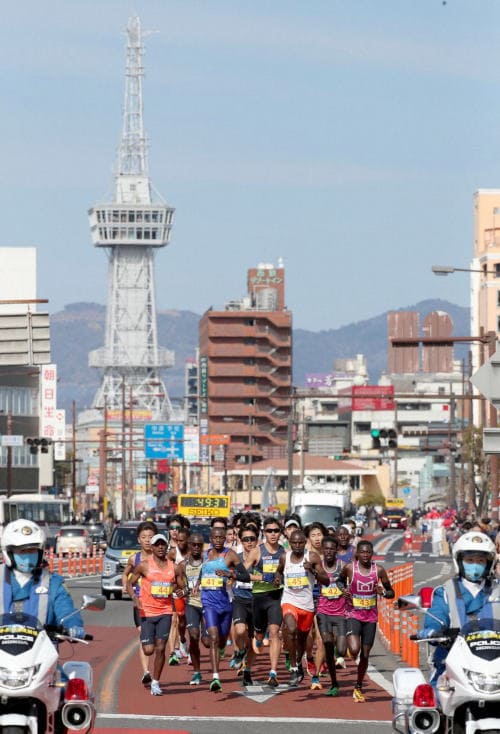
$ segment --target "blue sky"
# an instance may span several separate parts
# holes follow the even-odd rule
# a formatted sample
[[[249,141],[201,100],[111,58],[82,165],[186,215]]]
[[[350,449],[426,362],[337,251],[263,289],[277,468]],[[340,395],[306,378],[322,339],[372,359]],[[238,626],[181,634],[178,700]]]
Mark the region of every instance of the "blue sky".
[[[468,275],[437,278],[431,272],[432,263],[468,267],[472,252],[472,195],[477,188],[500,187],[500,1],[494,0],[365,0],[123,0],[51,0],[47,4],[26,0],[3,5],[0,51],[0,191],[3,223],[0,245],[38,246],[39,296],[49,298],[51,312],[78,300],[106,300],[107,259],[90,241],[86,209],[110,195],[123,103],[125,29],[129,15],[140,14],[143,28],[157,31],[146,39],[145,122],[150,142],[150,174],[156,189],[177,210],[171,245],[158,253],[156,263],[158,309],[187,309],[199,312],[244,294],[247,267],[284,257],[288,306],[293,310],[295,326],[317,330],[333,328],[435,296],[468,305]]]

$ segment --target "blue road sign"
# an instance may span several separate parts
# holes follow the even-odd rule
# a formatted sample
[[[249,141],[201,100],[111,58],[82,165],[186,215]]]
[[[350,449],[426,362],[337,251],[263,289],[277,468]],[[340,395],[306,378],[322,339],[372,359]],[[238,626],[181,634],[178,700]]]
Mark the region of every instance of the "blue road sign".
[[[410,487],[406,487],[402,490],[404,495],[410,495],[411,493],[411,489]]]
[[[165,424],[146,424],[144,427],[144,437],[145,441],[144,448],[145,458],[150,459],[170,459],[183,460],[184,452],[184,424]]]

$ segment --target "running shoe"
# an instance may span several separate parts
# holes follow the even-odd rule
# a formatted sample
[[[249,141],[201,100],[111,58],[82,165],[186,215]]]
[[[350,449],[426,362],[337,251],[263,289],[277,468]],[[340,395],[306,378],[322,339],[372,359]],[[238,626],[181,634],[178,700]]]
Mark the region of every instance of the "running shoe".
[[[241,677],[243,676],[246,669],[246,661],[244,660],[241,665],[240,667],[237,671],[237,677]]]
[[[312,677],[316,677],[316,668],[315,664],[313,660],[307,660],[307,670],[308,674]]]
[[[219,660],[223,660],[225,657],[225,647],[221,648],[219,648]]]
[[[322,677],[327,676],[329,671],[327,666],[326,663],[322,663],[319,675]]]
[[[202,677],[200,672],[194,672],[191,679],[189,683],[189,685],[200,685],[202,681]]]
[[[299,684],[299,677],[298,670],[292,668],[290,672],[290,676],[288,685],[291,687],[297,687]]]
[[[169,666],[179,665],[179,660],[175,652],[171,654],[171,655],[168,662]]]
[[[158,682],[152,682],[151,685],[151,695],[155,696],[159,696],[163,695],[163,692]]]
[[[234,654],[230,662],[230,667],[237,670],[242,666],[245,659],[246,653],[246,649],[237,650]]]
[[[356,686],[353,691],[352,697],[355,702],[365,702],[366,700],[362,692],[361,687],[357,686]]]
[[[346,662],[344,657],[337,657],[336,660],[336,668],[343,669],[347,668],[346,667]]]
[[[277,688],[279,684],[278,683],[277,677],[275,673],[270,673],[270,674],[266,682],[269,687],[273,688]]]
[[[322,689],[322,685],[319,680],[319,676],[313,676],[311,682],[310,689],[313,690],[320,690]]]
[[[298,675],[298,681],[299,683],[303,681],[304,677],[304,670],[302,664],[299,663],[297,667]]]
[[[148,685],[151,683],[152,679],[151,675],[148,670],[143,674],[141,681],[142,684],[144,685]]]
[[[338,696],[340,691],[338,686],[334,685],[327,691],[325,695],[332,697],[334,697]]]
[[[250,670],[246,669],[243,672],[242,685],[245,686],[251,686],[254,684],[253,683]]]
[[[180,641],[179,644],[179,652],[182,658],[188,658],[189,654],[188,647],[186,641]]]
[[[214,678],[211,682],[209,688],[210,692],[218,692],[222,690],[222,687],[221,682],[218,678]]]
[[[285,666],[287,671],[290,671],[291,666],[290,664],[290,660],[289,653],[287,652],[285,652]]]
[[[252,646],[254,651],[256,655],[260,655],[262,651],[263,643],[261,640],[258,640],[254,637],[252,640]]]

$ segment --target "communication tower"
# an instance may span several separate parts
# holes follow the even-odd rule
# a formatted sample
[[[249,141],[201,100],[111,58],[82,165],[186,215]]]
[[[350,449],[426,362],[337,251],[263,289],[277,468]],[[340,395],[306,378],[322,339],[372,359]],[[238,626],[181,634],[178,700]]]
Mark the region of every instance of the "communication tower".
[[[124,393],[133,396],[134,410],[148,412],[152,418],[170,419],[172,410],[168,395],[160,375],[160,369],[174,366],[174,352],[158,347],[154,283],[154,256],[156,249],[168,245],[174,212],[154,191],[148,173],[146,138],[143,123],[143,100],[142,93],[144,38],[139,17],[131,17],[127,27],[126,79],[122,134],[119,147],[113,200],[109,203],[99,203],[88,211],[93,245],[106,249],[109,259],[108,296],[106,315],[105,346],[89,353],[89,366],[104,369],[102,382],[94,398],[93,408],[105,406],[109,409],[123,409]]]

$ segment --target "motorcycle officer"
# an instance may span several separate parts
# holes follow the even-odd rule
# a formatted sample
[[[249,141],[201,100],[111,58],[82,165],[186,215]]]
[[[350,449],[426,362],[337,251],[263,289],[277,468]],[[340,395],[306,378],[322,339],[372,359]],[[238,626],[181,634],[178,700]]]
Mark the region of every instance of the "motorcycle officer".
[[[434,590],[431,607],[426,615],[423,636],[432,636],[446,628],[460,629],[469,621],[485,619],[500,620],[500,604],[489,600],[492,590],[492,568],[495,557],[495,545],[487,535],[478,531],[468,531],[454,543],[452,555],[454,568],[456,575]],[[430,682],[435,688],[438,677],[445,671],[445,661],[449,648],[438,644],[433,657],[434,671]]]
[[[71,627],[67,630],[70,636],[82,640],[86,635],[80,612],[77,613],[71,597],[65,588],[62,576],[51,572],[43,563],[43,553],[45,538],[43,530],[35,523],[29,520],[18,519],[5,526],[2,537],[2,550],[4,562],[0,567],[0,613],[23,612],[37,618],[41,624],[60,625],[63,619],[71,614]]]

